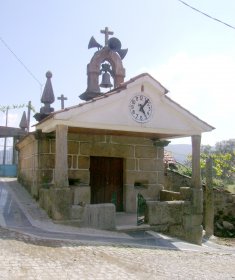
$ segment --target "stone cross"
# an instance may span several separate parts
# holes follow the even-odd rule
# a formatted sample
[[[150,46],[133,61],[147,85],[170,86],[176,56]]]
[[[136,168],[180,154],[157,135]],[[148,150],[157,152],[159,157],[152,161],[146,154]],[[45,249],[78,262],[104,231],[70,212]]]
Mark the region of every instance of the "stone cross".
[[[61,109],[64,109],[64,101],[67,100],[68,100],[66,96],[65,98],[63,94],[61,94],[61,96],[56,98],[59,100],[61,100]]]
[[[105,29],[100,31],[102,34],[105,34],[105,46],[108,46],[108,39],[109,35],[113,35],[115,33],[111,31],[109,31],[108,27],[105,27]]]

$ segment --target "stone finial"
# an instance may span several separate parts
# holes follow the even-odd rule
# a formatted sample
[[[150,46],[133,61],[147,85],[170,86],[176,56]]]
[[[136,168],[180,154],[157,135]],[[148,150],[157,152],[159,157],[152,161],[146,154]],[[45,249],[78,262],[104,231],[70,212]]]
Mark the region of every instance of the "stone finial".
[[[22,117],[19,125],[22,130],[26,130],[26,129],[28,126],[28,124],[26,116],[26,112],[24,111],[22,115]]]
[[[44,114],[48,114],[47,115],[54,111],[54,108],[51,108],[50,105],[51,104],[55,101],[55,98],[51,81],[52,75],[52,74],[49,70],[46,74],[47,81],[46,82],[41,99],[41,102],[44,103],[45,106],[40,109],[40,113]]]
[[[46,74],[47,81],[46,82],[41,99],[41,102],[44,103],[44,106],[40,108],[40,113],[36,113],[34,116],[34,118],[38,121],[40,121],[46,117],[53,112],[54,112],[54,108],[50,107],[50,103],[51,105],[55,100],[55,98],[51,81],[52,75],[52,74],[49,70]]]
[[[51,82],[52,74],[49,70],[46,74],[47,81],[46,82],[41,99],[41,102],[45,104],[52,104],[55,100],[54,94]]]

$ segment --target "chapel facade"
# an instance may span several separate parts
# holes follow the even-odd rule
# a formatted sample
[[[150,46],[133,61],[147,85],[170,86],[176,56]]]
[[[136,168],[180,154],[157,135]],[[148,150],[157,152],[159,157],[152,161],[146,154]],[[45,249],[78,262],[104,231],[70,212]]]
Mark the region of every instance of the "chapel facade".
[[[140,193],[146,202],[146,222],[170,233],[196,243],[200,244],[202,237],[202,193],[200,175],[200,142],[202,133],[211,131],[213,127],[192,114],[167,96],[168,90],[149,74],[144,73],[124,82],[125,72],[122,61],[127,53],[127,49],[122,49],[120,41],[114,37],[109,38],[113,33],[106,28],[100,32],[105,35],[105,43],[103,47],[92,37],[87,48],[98,48],[87,67],[87,90],[79,96],[84,102],[72,107],[64,108],[55,112],[50,106],[53,102],[52,74],[48,72],[46,76],[47,80],[43,94],[42,101],[45,105],[36,116],[37,121],[35,132],[30,133],[21,140],[17,145],[19,153],[19,166],[18,179],[39,202],[41,206],[55,220],[63,222],[70,221],[73,225],[94,227],[104,229],[115,229],[115,212],[136,213],[138,209],[137,198]],[[164,188],[164,147],[168,144],[170,139],[190,136],[192,140],[192,148],[193,172],[191,188],[182,188],[180,200],[174,202],[160,201],[160,195]],[[102,94],[101,88],[110,89]]]

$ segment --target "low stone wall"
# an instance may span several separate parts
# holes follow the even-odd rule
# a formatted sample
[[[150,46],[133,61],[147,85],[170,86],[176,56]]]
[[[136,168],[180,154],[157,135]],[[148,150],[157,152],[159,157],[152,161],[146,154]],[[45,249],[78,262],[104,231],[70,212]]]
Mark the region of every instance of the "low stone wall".
[[[214,214],[215,234],[221,226],[221,231],[223,231],[223,222],[230,222],[235,219],[235,195],[225,190],[217,188],[213,188],[214,210]],[[176,200],[180,192],[181,194],[185,193],[186,197],[182,196],[179,197],[183,200],[188,200],[186,194],[190,188],[180,188],[180,184],[190,186],[191,178],[180,174],[178,172],[168,169],[165,178],[165,186],[164,184],[165,190],[160,193],[161,200]],[[205,226],[205,203],[206,203],[205,199],[206,195],[205,190],[205,186],[203,186],[203,200],[204,206],[203,219],[203,223]],[[188,193],[189,197],[191,195]]]
[[[181,238],[190,242],[195,243],[200,245],[202,240],[202,215],[193,213],[192,203],[189,201],[163,201],[165,202],[157,201],[147,201],[146,221],[152,226],[157,226],[158,230],[163,229],[162,231],[171,235]]]
[[[40,196],[39,203],[42,208],[47,212],[50,217],[59,222],[79,226],[102,229],[108,230],[115,229],[116,225],[116,212],[114,204],[87,204],[83,201],[87,199],[87,191],[86,187],[82,187],[79,189],[78,187],[75,191],[76,194],[74,196],[74,190],[70,188],[66,189],[67,190],[52,188],[48,189],[40,188]],[[77,204],[71,205],[74,200]],[[82,195],[79,198],[79,192]],[[57,199],[59,195],[60,199]]]
[[[115,229],[116,227],[116,216],[115,205],[110,203],[105,203],[107,204],[94,204],[86,205],[84,209],[83,219],[82,223],[84,227],[88,227],[107,230]]]
[[[235,217],[235,195],[225,190],[217,188],[214,188],[214,211],[215,215],[217,215],[222,211],[224,215],[232,214],[233,217]],[[167,174],[165,177],[165,181],[164,190],[167,191],[180,192],[181,187],[184,186],[190,187],[191,178],[187,176],[182,175],[177,172],[171,170],[167,170]],[[203,188],[204,193],[205,192],[205,188]],[[205,201],[205,195],[204,196],[203,196]]]
[[[181,187],[191,187],[191,178],[188,176],[183,175],[173,170],[168,169],[165,171],[164,182],[164,189],[172,191],[179,192]]]
[[[75,220],[80,226],[99,229],[108,230],[114,230],[116,226],[116,216],[115,205],[110,203],[111,204],[107,203],[108,204],[88,204],[83,206],[77,205],[73,205],[71,211],[71,216],[72,220]]]
[[[160,193],[160,201],[171,201],[184,200],[189,201],[191,199],[192,193],[192,189],[188,187],[181,187],[179,191],[180,192],[175,192],[167,190],[161,190]]]
[[[160,193],[160,201],[172,201],[181,200],[181,197],[180,192],[176,192],[165,190],[161,190]]]

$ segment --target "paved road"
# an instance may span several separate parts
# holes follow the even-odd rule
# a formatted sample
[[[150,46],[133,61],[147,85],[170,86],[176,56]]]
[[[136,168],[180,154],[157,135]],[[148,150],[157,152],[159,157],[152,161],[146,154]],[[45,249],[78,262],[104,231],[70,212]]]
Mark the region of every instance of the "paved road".
[[[106,246],[97,244],[93,245],[85,244],[79,241],[68,241],[46,240],[35,238],[4,229],[0,229],[0,278],[5,280],[22,279],[41,279],[45,280],[50,279],[70,279],[120,279],[124,280],[139,279],[211,279],[235,279],[235,256],[227,253],[211,251],[210,252],[167,250],[144,248],[136,248],[129,246]]]
[[[0,272],[0,279],[110,279],[235,279],[235,248],[227,248],[208,242],[201,246],[192,245],[157,233],[150,230],[121,233],[88,229],[77,229],[54,224],[23,189],[15,181],[0,179],[0,226]]]

